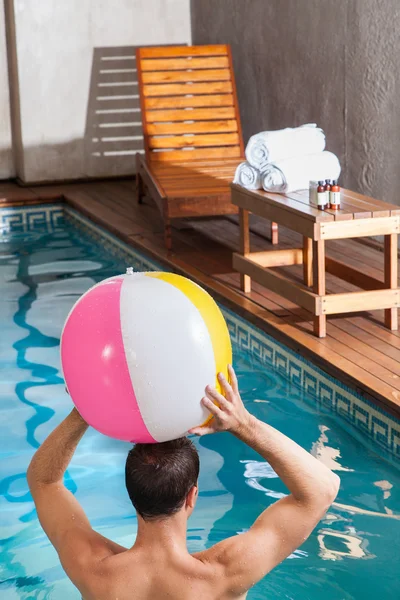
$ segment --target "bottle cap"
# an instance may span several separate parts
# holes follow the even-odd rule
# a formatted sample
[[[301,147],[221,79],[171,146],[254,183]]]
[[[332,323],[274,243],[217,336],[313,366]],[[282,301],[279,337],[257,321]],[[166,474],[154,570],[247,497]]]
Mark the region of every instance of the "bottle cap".
[[[336,186],[337,184],[337,180],[333,180],[332,182],[333,183],[331,184]]]
[[[325,183],[330,185],[331,183],[331,179],[327,179],[326,178]]]
[[[324,185],[324,181],[322,180],[317,182],[319,183],[317,184],[321,185]]]

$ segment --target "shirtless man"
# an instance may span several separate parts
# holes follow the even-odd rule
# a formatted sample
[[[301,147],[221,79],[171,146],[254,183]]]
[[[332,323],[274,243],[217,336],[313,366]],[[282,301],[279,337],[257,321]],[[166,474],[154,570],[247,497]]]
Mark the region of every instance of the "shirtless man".
[[[186,543],[187,522],[195,507],[198,491],[199,458],[196,449],[187,438],[161,444],[137,445],[129,452],[126,463],[126,487],[137,513],[138,529],[135,544],[129,550],[105,538],[93,530],[81,506],[63,484],[63,476],[78,444],[88,427],[75,408],[45,441],[34,456],[28,470],[28,481],[42,527],[57,551],[64,570],[86,600],[219,600],[245,598],[248,590],[305,541],[335,499],[339,486],[339,478],[294,442],[267,424],[258,420],[246,410],[240,397],[235,372],[229,367],[230,382],[219,376],[224,396],[209,386],[201,403],[214,415],[208,426],[192,429],[197,436],[227,430],[258,452],[274,469],[291,492],[264,511],[246,533],[224,540],[208,550],[190,555]]]

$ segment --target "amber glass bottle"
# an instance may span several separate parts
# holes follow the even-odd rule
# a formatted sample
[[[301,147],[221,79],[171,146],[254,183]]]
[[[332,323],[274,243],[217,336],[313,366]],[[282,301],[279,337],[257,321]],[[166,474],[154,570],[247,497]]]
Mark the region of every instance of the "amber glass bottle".
[[[328,201],[328,205],[329,203],[330,194],[331,188],[331,183],[332,183],[330,179],[327,179],[325,182],[325,190],[327,193]]]
[[[318,182],[317,195],[317,199],[318,209],[320,210],[324,210],[327,208],[328,202],[328,196],[325,187],[324,181],[320,181]]]
[[[340,209],[341,195],[340,188],[337,182],[337,180],[333,180],[330,192],[329,205],[330,209],[336,210]]]

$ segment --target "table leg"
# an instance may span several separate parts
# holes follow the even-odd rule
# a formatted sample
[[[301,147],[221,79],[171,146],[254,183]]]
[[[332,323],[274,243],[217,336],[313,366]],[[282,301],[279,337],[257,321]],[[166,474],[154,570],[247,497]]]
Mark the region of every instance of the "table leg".
[[[278,244],[279,235],[278,232],[278,223],[274,222],[271,222],[271,243],[274,245]]]
[[[397,254],[398,250],[397,245],[398,235],[396,234],[384,235],[384,275],[386,288],[397,289],[398,285],[398,256]],[[398,308],[390,308],[385,310],[385,326],[392,330],[398,330]]]
[[[249,220],[249,211],[241,208],[239,208],[240,235],[240,253],[244,256],[250,252],[250,243]],[[249,276],[241,273],[240,278],[241,290],[248,294],[251,290],[251,280]]]
[[[303,269],[304,283],[309,287],[313,286],[312,259],[312,239],[305,236],[303,238]]]
[[[325,275],[325,240],[319,240],[317,241],[313,241],[313,290],[317,295],[322,296],[326,294]],[[321,338],[326,336],[326,315],[314,315],[314,333]]]

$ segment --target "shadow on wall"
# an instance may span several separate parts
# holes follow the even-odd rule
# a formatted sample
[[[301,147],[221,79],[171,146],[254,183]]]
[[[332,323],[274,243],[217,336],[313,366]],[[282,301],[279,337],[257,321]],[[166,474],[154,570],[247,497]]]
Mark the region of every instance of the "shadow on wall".
[[[132,175],[135,171],[134,155],[138,152],[144,153],[144,147],[136,64],[136,46],[123,46],[117,47],[94,48],[84,141],[85,171],[89,177],[120,175]]]

